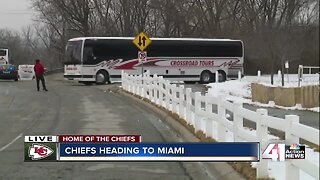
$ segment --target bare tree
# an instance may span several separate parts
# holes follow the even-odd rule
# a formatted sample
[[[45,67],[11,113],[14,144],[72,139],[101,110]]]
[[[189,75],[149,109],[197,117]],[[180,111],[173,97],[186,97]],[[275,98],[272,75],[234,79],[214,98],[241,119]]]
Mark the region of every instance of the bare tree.
[[[305,59],[310,56],[313,63],[318,57],[318,50],[313,48],[312,44],[319,44],[315,37],[318,37],[319,27],[319,2],[315,0],[183,0],[177,1],[169,0],[61,0],[32,0],[34,7],[40,14],[37,18],[38,24],[35,29],[41,43],[53,57],[58,59],[58,63],[62,61],[64,49],[67,39],[78,36],[133,36],[142,30],[155,37],[197,37],[220,38],[236,38],[241,39],[245,42],[246,52],[246,64],[252,63],[247,68],[253,71],[257,68],[264,68],[273,75],[274,71],[282,66],[282,60],[293,59]]]

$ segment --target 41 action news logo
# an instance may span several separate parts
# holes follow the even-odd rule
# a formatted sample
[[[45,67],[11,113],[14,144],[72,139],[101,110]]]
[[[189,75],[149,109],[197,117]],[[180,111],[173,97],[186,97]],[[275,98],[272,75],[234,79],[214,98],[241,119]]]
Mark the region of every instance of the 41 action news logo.
[[[272,161],[285,161],[285,159],[305,159],[305,146],[297,144],[288,145],[282,144],[269,144],[267,148],[264,151],[262,155],[262,159],[272,159]]]

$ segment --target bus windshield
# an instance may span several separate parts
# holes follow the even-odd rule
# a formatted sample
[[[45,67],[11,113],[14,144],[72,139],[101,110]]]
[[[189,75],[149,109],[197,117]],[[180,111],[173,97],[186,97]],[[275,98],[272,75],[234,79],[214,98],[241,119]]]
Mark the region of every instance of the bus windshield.
[[[8,56],[8,49],[0,49],[0,64],[8,64],[9,63]]]
[[[66,50],[66,55],[65,64],[81,64],[82,44],[83,41],[70,41],[67,43]]]
[[[6,56],[7,52],[6,54],[6,50],[0,50],[0,56]]]

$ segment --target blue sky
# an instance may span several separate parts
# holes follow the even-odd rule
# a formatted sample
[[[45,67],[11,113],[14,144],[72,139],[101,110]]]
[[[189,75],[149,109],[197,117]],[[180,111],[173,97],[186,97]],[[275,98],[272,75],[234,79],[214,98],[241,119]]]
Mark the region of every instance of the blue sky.
[[[20,31],[22,28],[28,25],[33,23],[32,19],[35,13],[34,12],[31,8],[31,1],[29,0],[0,0],[1,5],[0,8],[0,29],[4,28],[14,30]]]

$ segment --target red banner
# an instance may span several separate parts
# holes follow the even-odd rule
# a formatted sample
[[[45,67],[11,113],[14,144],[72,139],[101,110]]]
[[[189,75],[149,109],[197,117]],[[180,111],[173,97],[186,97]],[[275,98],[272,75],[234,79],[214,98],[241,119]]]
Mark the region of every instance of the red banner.
[[[62,143],[74,143],[78,142],[83,143],[87,143],[85,142],[91,143],[95,142],[100,143],[137,143],[141,142],[141,135],[59,135],[59,142]]]

